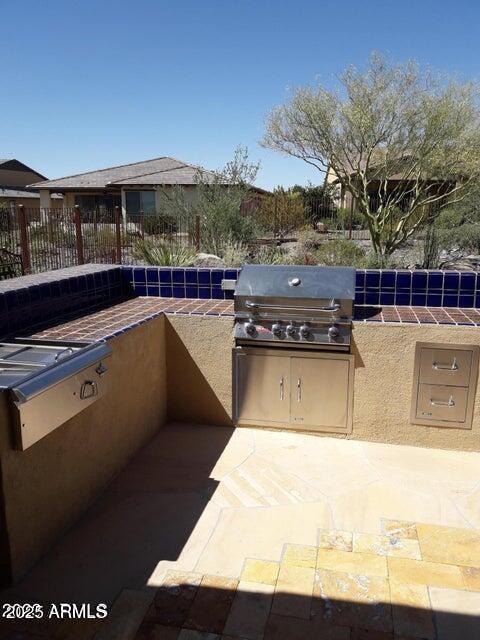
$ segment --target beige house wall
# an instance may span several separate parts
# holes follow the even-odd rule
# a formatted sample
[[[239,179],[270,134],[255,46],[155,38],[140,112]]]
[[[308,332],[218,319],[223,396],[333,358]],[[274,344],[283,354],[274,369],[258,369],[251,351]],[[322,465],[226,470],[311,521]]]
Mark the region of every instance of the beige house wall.
[[[0,450],[1,480],[6,507],[5,519],[9,539],[13,579],[17,580],[42,556],[67,527],[77,520],[106,484],[118,473],[141,446],[150,440],[166,420],[166,358],[164,334],[164,318],[160,317],[112,340],[113,353],[107,362],[109,369],[109,390],[105,396],[25,451],[12,450],[4,395],[0,394]],[[0,546],[0,568],[7,551]]]

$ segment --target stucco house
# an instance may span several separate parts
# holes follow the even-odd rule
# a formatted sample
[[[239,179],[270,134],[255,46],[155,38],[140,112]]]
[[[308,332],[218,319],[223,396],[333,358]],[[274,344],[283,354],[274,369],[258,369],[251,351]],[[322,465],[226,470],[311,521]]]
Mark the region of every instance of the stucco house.
[[[65,208],[77,205],[86,210],[102,209],[109,210],[116,206],[121,206],[123,215],[136,214],[142,211],[146,214],[160,210],[160,190],[177,185],[183,186],[189,198],[194,199],[196,195],[199,167],[170,157],[160,157],[154,159],[97,170],[53,180],[46,180],[30,185],[39,190],[41,207],[51,207],[52,193],[63,193]],[[213,173],[202,169],[203,179],[213,178]]]
[[[415,183],[409,168],[412,156],[407,155],[397,160],[391,158],[386,169],[386,162],[371,163],[368,175],[368,190],[371,211],[375,211],[380,205],[383,198],[394,191],[401,196],[398,203],[398,207],[406,206],[413,195]],[[346,189],[337,175],[330,166],[326,173],[325,184],[339,187],[339,203],[341,207],[355,209],[357,204],[352,196]],[[438,195],[448,194],[457,179],[449,180],[426,176],[424,180],[430,191]],[[349,175],[350,180],[355,181],[358,171],[352,170]],[[364,169],[364,163],[359,162],[359,169]],[[350,165],[355,166],[355,159]],[[385,173],[388,177],[385,181]]]
[[[21,204],[28,208],[40,207],[40,196],[38,190],[30,185],[40,180],[45,181],[46,177],[16,159],[0,159],[0,204],[7,205],[10,209]],[[55,193],[52,198],[52,204],[49,206],[57,206],[61,205],[61,198]]]

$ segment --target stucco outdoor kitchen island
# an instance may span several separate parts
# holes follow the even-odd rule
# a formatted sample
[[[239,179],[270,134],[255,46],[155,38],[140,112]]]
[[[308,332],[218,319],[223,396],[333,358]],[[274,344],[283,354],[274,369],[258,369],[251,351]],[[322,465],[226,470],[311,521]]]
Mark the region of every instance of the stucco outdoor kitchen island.
[[[476,487],[476,451],[480,451],[480,404],[476,376],[480,312],[474,308],[355,305],[349,357],[353,363],[353,402],[350,428],[341,433],[318,427],[305,433],[286,424],[275,429],[232,428],[232,352],[234,348],[234,313],[232,300],[134,295],[119,282],[120,267],[86,266],[61,272],[25,277],[0,288],[0,296],[8,297],[1,341],[23,340],[65,344],[105,341],[111,351],[108,360],[108,387],[102,397],[22,451],[12,438],[11,397],[5,391],[0,394],[1,535],[0,552],[2,585],[17,584],[11,597],[62,598],[112,602],[122,587],[160,584],[168,567],[239,579],[246,557],[278,562],[284,543],[315,545],[317,529],[335,529],[379,535],[382,517],[474,529],[480,525],[474,499],[458,495],[457,487]],[[443,427],[419,416],[424,389],[440,403],[440,411],[449,411],[458,400],[465,400],[465,411]],[[448,500],[436,484],[444,463]],[[49,287],[49,303],[43,307],[36,288]],[[418,475],[429,479],[418,496],[413,489]],[[386,483],[369,461],[375,459],[389,479]],[[248,520],[227,526],[238,510]],[[252,528],[250,507],[259,508],[254,517],[260,529]],[[397,452],[405,471],[395,472]],[[309,480],[301,480],[303,463]],[[72,562],[79,575],[71,576]],[[126,535],[116,533],[126,525]]]

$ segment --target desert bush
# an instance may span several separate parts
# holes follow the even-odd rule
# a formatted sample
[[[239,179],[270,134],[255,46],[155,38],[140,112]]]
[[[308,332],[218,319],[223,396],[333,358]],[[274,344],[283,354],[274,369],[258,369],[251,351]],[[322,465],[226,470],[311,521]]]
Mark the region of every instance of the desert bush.
[[[136,241],[133,248],[133,255],[135,259],[145,262],[146,264],[160,266],[192,266],[194,262],[195,254],[191,248],[178,245],[173,245],[160,242],[155,243],[149,240],[140,240]]]
[[[29,237],[31,242],[36,245],[43,244],[49,244],[61,247],[73,248],[76,242],[75,233],[69,229],[65,229],[58,225],[45,223],[40,225],[32,225],[29,229]]]
[[[116,237],[115,232],[110,228],[106,227],[102,227],[95,229],[93,226],[83,230],[83,240],[86,245],[108,247],[115,247],[116,241]]]
[[[329,266],[346,266],[363,267],[365,263],[366,253],[364,249],[360,247],[350,240],[339,238],[324,242],[314,253],[318,265]]]
[[[291,193],[278,186],[271,195],[266,195],[261,199],[259,208],[256,215],[257,221],[262,230],[272,234],[275,237],[279,237],[283,238],[293,231],[300,228],[305,225],[305,210],[302,197],[299,193]]]
[[[268,245],[260,245],[254,254],[253,258],[250,262],[257,264],[266,264],[270,265],[281,264],[289,264],[290,261],[288,253],[280,247]]]
[[[316,250],[320,247],[325,240],[319,233],[312,229],[303,229],[297,233],[297,239],[299,246],[308,251]]]
[[[227,267],[239,267],[247,262],[249,257],[249,252],[247,247],[243,243],[239,242],[228,241],[224,245],[220,254]]]

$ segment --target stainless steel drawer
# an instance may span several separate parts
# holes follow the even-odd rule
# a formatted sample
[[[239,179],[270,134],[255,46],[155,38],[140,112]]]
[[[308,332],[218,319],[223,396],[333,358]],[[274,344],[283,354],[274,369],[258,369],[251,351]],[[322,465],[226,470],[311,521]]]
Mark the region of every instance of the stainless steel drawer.
[[[111,353],[111,348],[105,344],[97,344],[67,361],[32,377],[12,389],[14,404],[15,447],[23,451],[29,447],[103,396],[107,390],[108,382],[108,368],[106,362]]]
[[[443,385],[419,384],[418,392],[416,417],[423,420],[429,420],[459,423],[464,423],[466,419],[468,396],[468,387],[459,387]]]
[[[419,379],[420,383],[461,386],[468,386],[470,378],[473,352],[468,350],[453,349],[445,348],[440,349],[434,348],[421,348]]]

